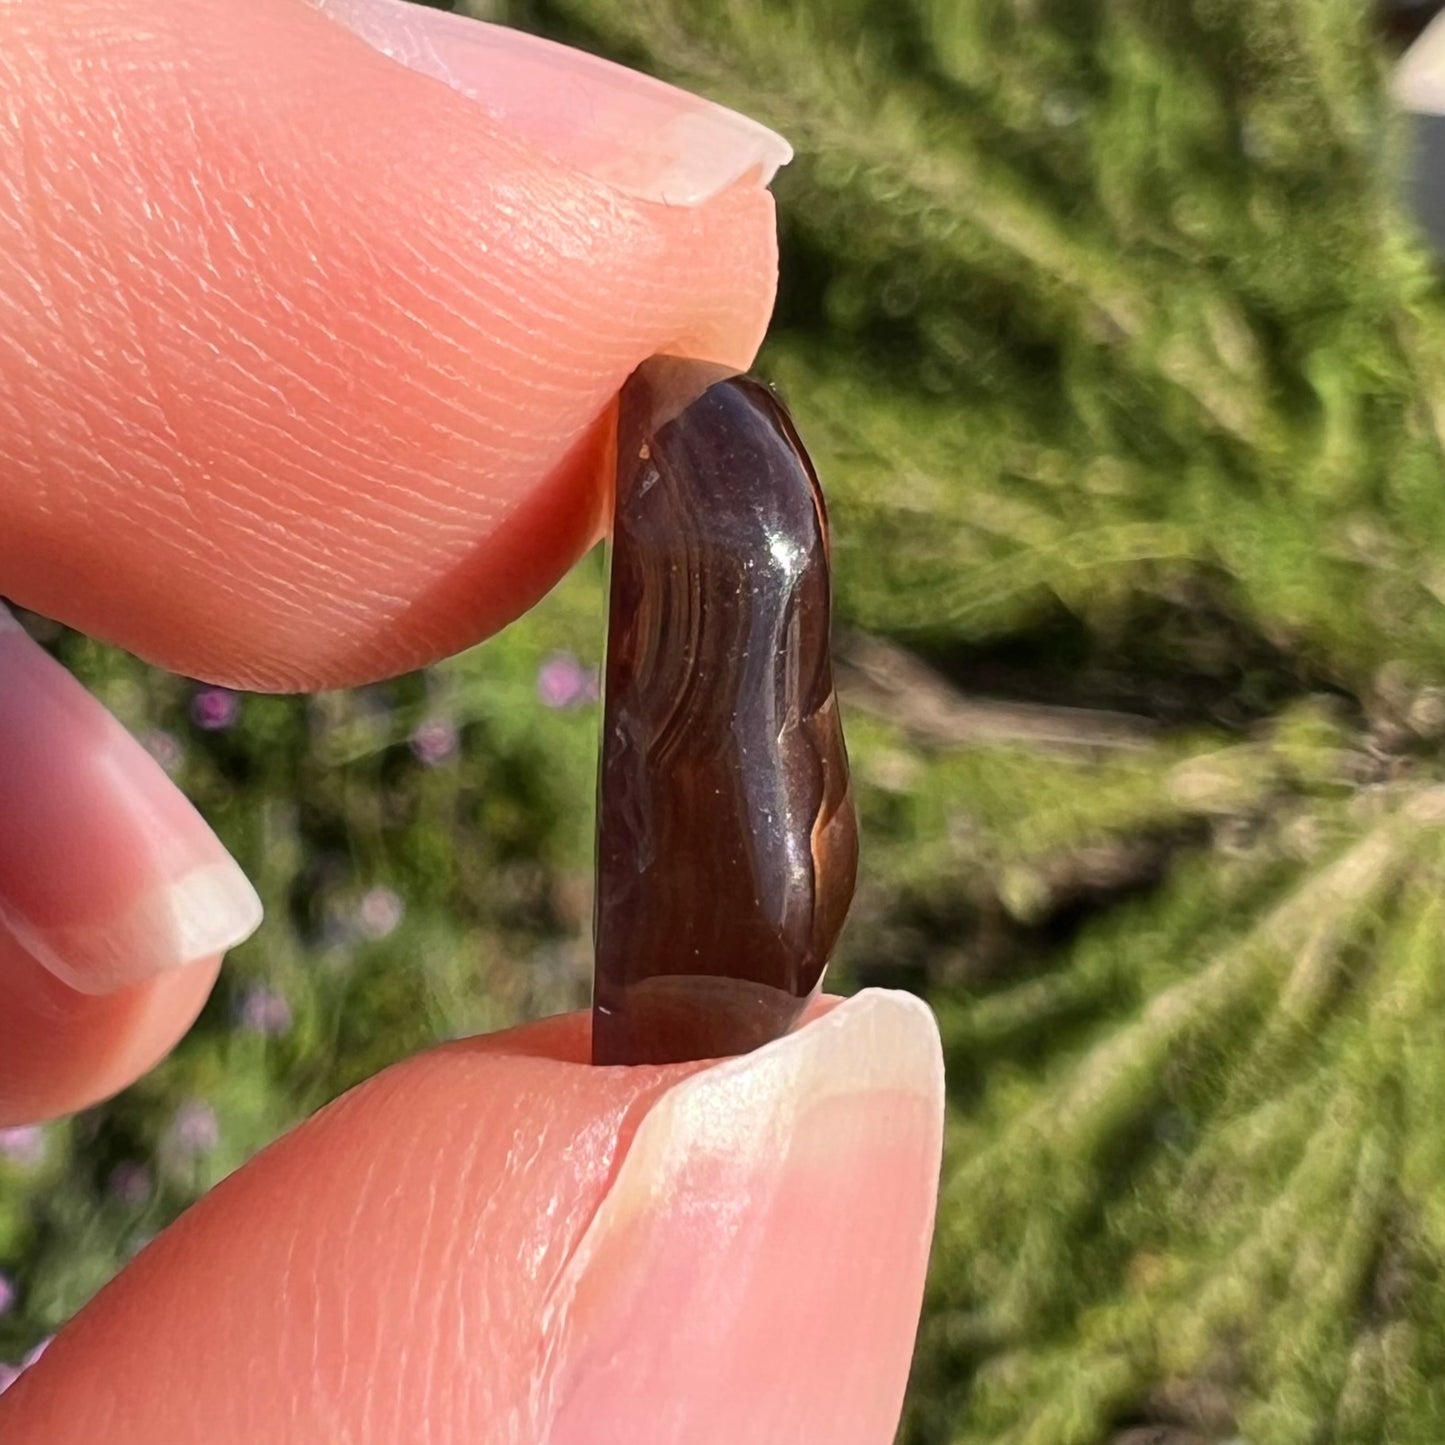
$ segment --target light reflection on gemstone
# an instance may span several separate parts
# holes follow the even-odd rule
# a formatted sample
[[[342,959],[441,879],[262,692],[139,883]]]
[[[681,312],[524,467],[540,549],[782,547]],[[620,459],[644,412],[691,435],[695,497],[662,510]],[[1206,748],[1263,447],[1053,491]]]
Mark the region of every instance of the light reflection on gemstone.
[[[623,390],[620,413],[599,806],[593,1047],[595,1063],[632,1063],[704,1058],[745,1051],[784,1033],[817,987],[847,912],[856,874],[857,840],[829,650],[831,604],[825,509],[812,467],[783,406],[768,388],[748,378],[717,379],[698,363],[656,360],[639,369]]]

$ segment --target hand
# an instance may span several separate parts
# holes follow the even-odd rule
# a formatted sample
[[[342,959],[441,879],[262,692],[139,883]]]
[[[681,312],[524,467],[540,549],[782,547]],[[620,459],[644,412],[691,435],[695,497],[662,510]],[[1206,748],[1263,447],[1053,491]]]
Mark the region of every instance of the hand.
[[[600,534],[611,398],[633,365],[661,350],[747,365],[771,310],[776,261],[767,177],[786,151],[769,133],[715,108],[504,32],[378,0],[190,0],[9,0],[0,19],[0,592],[185,674],[252,689],[336,686],[378,678],[459,650],[527,608]],[[889,1441],[898,1415],[926,1263],[942,1119],[937,1033],[921,1004],[875,992],[828,1009],[771,1050],[720,1065],[596,1070],[586,1066],[586,1019],[562,1018],[412,1058],[339,1100],[231,1178],[145,1251],[0,1400],[5,1445],[459,1441],[522,1445]],[[0,625],[0,1124],[70,1112],[125,1086],[173,1045],[206,999],[221,958],[259,919],[255,895],[223,848],[136,742],[16,627]]]

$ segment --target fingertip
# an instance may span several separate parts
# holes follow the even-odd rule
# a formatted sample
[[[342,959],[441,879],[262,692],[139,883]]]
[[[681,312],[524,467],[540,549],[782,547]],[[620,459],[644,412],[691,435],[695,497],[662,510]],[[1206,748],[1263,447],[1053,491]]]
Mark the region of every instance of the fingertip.
[[[45,1357],[0,1403],[0,1428],[18,1445],[204,1438],[213,1445],[339,1437],[371,1445],[411,1438],[422,1419],[433,1438],[663,1444],[814,1439],[880,1445],[896,1425],[927,1257],[942,1121],[936,1031],[921,1005],[873,993],[821,1015],[778,1045],[718,1066],[588,1068],[585,1018],[549,1022],[489,1040],[453,1044],[387,1071],[338,1101],[229,1179],[166,1232],[63,1331]]]
[[[547,1287],[606,1187],[629,1112],[667,1084],[662,1071],[597,1071],[571,1061],[585,1037],[585,1021],[543,1024],[490,1040],[452,1044],[392,1067],[343,1096],[232,1175],[164,1232],[62,1332],[44,1358],[0,1400],[0,1434],[9,1445],[75,1445],[97,1439],[120,1445],[203,1438],[211,1445],[348,1438],[355,1445],[387,1445],[413,1437],[421,1419],[437,1438],[533,1439],[528,1398],[537,1362],[537,1327]]]
[[[771,309],[776,273],[775,220],[759,169],[692,206],[644,200],[538,147],[535,137],[458,90],[399,65],[299,0],[245,5],[193,0],[181,18],[167,0],[89,0],[66,11],[66,45],[21,46],[13,98],[36,134],[29,147],[0,147],[0,186],[27,198],[21,214],[0,217],[0,412],[46,422],[0,430],[0,566],[11,594],[26,605],[182,673],[264,690],[344,685],[406,670],[472,643],[534,602],[598,536],[609,467],[596,442],[621,381],[646,355],[670,348],[744,367],[753,358]],[[579,143],[587,139],[588,108],[567,103],[565,88],[539,112]],[[38,0],[0,10],[0,26],[50,26]],[[33,305],[35,275],[48,277],[50,305]],[[9,173],[23,150],[37,158],[29,173]]]
[[[11,615],[0,606],[0,820],[0,930],[70,989],[87,994],[107,994],[214,957],[249,937],[261,921],[261,902],[239,866],[158,764],[102,705],[21,630]]]
[[[669,1400],[667,1439],[697,1445],[825,1439],[836,1445],[867,1445],[892,1439],[901,1410],[930,1245],[942,1138],[942,1063],[936,1023],[923,1003],[907,995],[876,990],[853,997],[767,1048],[696,1073],[660,1097],[643,1120],[610,1188],[549,1303],[556,1363],[547,1380],[556,1413],[549,1438],[559,1445],[624,1445],[661,1398]]]
[[[511,132],[525,138],[554,160],[639,199],[673,207],[701,205],[747,178],[765,187],[793,155],[786,139],[748,117],[636,71],[533,34],[398,0],[317,0],[322,10],[383,54],[466,95]]]
[[[85,1108],[129,1084],[170,1050],[194,1020],[215,982],[221,953],[249,935],[260,921],[260,899],[218,839],[159,766],[102,705],[24,633],[8,610],[0,611],[0,1123],[28,1123]]]
[[[0,1127],[43,1122],[82,1110],[116,1094],[144,1074],[171,1051],[195,1021],[214,986],[221,964],[219,957],[200,960],[187,967],[104,995],[79,993],[65,985],[9,939],[0,934]]]

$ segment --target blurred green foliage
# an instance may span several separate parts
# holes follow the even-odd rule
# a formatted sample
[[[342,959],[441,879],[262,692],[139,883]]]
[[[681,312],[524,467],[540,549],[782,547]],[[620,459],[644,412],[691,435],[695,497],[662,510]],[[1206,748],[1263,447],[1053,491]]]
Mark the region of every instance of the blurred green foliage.
[[[1403,144],[1366,8],[1341,0],[497,0],[472,11],[606,52],[747,110],[790,134],[800,156],[777,180],[785,268],[777,324],[760,365],[788,394],[828,485],[835,519],[846,704],[864,828],[864,879],[835,978],[918,988],[939,1011],[950,1068],[950,1123],[939,1235],[904,1438],[913,1445],[1202,1445],[1445,1440],[1445,1138],[1434,1122],[1445,1082],[1441,740],[1445,733],[1445,311],[1437,272],[1396,207]],[[201,1024],[173,1058],[111,1106],[0,1146],[0,1262],[18,1298],[0,1324],[0,1357],[15,1358],[65,1318],[152,1231],[281,1128],[387,1061],[437,1038],[580,1003],[586,998],[595,717],[583,678],[600,656],[601,572],[590,560],[532,615],[480,649],[421,675],[344,696],[217,699],[79,639],[56,636],[59,652],[167,762],[256,878],[270,908],[262,934],[237,954]]]

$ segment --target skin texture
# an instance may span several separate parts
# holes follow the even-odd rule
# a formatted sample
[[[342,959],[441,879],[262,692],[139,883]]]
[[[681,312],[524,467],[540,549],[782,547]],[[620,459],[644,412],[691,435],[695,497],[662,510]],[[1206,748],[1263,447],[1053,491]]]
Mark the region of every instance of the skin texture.
[[[926,1259],[941,1118],[938,1050],[931,1017],[912,999],[865,993],[767,1049],[725,1065],[592,1069],[582,1016],[434,1051],[391,1069],[339,1100],[220,1186],[129,1266],[0,1402],[0,1431],[8,1445],[151,1445],[158,1440],[250,1445],[250,1441],[546,1445],[722,1445],[735,1441],[884,1445],[891,1438],[903,1390]]]
[[[776,275],[771,199],[748,175],[690,206],[652,203],[586,175],[547,152],[440,81],[402,68],[298,0],[10,1],[0,23],[0,592],[186,674],[249,687],[310,687],[375,679],[466,645],[525,609],[596,536],[605,501],[612,397],[639,360],[670,348],[743,368],[762,337]],[[935,1025],[916,1001],[877,992],[836,1007],[765,1050],[721,1065],[593,1069],[585,1020],[564,1019],[427,1053],[380,1074],[259,1156],[166,1232],[70,1324],[0,1401],[5,1445],[176,1441],[466,1445],[700,1445],[733,1440],[885,1445],[898,1416],[921,1293],[941,1140],[941,1070]],[[224,949],[254,926],[253,899],[206,826],[102,708],[0,617],[0,1121],[36,1120],[89,1104],[131,1081],[179,1038],[205,1000]]]
[[[409,668],[466,646],[531,604],[600,533],[606,413],[625,376],[645,357],[666,349],[741,366],[751,360],[771,310],[776,265],[772,199],[746,181],[697,208],[645,203],[552,161],[451,88],[398,66],[299,0],[76,3],[18,0],[0,14],[0,462],[6,506],[0,569],[8,597],[180,672],[255,689],[346,685]]]

